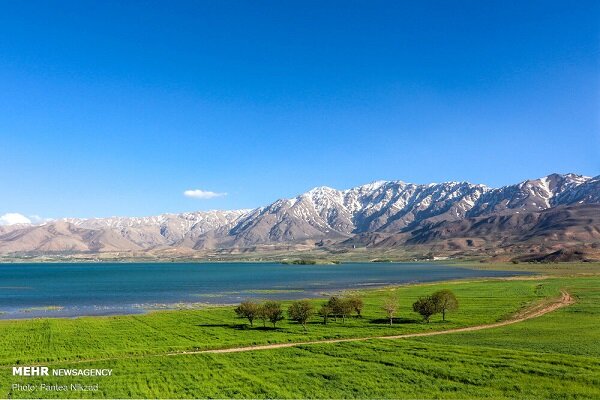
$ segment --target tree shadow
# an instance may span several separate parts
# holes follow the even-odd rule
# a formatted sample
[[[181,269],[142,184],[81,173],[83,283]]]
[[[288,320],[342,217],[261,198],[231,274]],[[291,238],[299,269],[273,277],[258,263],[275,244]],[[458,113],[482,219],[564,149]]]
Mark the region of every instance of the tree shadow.
[[[423,322],[419,319],[410,318],[402,317],[395,317],[397,318],[393,318],[393,324],[407,324],[418,323]],[[370,319],[369,322],[373,324],[385,324],[389,325],[390,321],[389,318],[380,318],[376,319]]]
[[[198,324],[195,326],[202,327],[207,327],[216,328],[214,327],[229,328],[233,329],[242,330],[251,329],[250,325],[246,324]]]
[[[249,330],[266,331],[270,331],[279,330],[282,328],[277,327],[258,325],[251,326],[247,323],[235,324],[227,324],[223,323],[221,324],[196,324],[197,327],[203,327],[216,328],[214,327],[228,328],[238,330]]]
[[[280,330],[280,328],[279,327],[275,327],[275,328],[271,326],[255,326],[255,327],[251,329],[255,330],[264,331],[269,331]]]

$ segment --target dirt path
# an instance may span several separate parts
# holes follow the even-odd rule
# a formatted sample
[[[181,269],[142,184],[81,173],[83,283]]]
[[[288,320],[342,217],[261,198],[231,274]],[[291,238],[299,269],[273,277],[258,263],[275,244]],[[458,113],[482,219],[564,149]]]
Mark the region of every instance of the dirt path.
[[[475,331],[500,327],[521,322],[530,319],[538,317],[574,303],[574,300],[570,294],[561,290],[561,298],[553,301],[549,303],[545,302],[524,311],[514,316],[510,319],[496,323],[445,330],[388,336],[377,336],[356,338],[336,339],[276,344],[262,345],[230,348],[167,353],[166,355],[172,356],[186,354],[234,353],[239,352],[265,350],[294,347],[304,345],[352,342],[372,340],[375,339],[398,339],[439,335],[464,332]]]
[[[388,336],[377,336],[353,338],[321,340],[287,343],[251,346],[219,349],[171,352],[152,354],[142,354],[90,359],[64,360],[42,363],[30,364],[48,366],[52,365],[77,364],[93,362],[113,361],[125,359],[136,359],[152,357],[174,356],[200,354],[232,353],[287,348],[305,345],[320,344],[329,344],[349,342],[355,342],[379,339],[385,340],[432,336],[489,329],[514,324],[530,319],[538,317],[574,303],[575,302],[571,295],[565,291],[561,290],[562,296],[558,299],[554,299],[543,302],[533,307],[527,309],[505,321],[490,324],[436,331]],[[0,366],[0,369],[12,368],[8,366]]]

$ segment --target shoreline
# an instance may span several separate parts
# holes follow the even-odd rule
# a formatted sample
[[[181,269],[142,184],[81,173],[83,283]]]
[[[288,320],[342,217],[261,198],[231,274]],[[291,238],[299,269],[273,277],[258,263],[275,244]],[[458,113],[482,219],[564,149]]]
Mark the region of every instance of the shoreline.
[[[422,286],[433,285],[443,282],[451,285],[470,282],[505,280],[528,280],[547,279],[568,276],[594,276],[600,274],[600,263],[559,263],[555,264],[523,263],[518,264],[508,263],[487,263],[450,260],[438,260],[430,262],[410,262],[372,263],[377,265],[384,264],[392,264],[407,265],[424,263],[430,265],[446,266],[452,268],[463,268],[475,271],[487,271],[491,270],[505,272],[506,276],[488,276],[456,278],[426,281],[398,282],[383,282],[372,284],[316,289],[295,288],[281,289],[245,289],[233,292],[198,295],[198,298],[221,298],[227,295],[238,295],[237,299],[230,301],[175,301],[127,304],[91,313],[73,311],[70,315],[58,315],[51,310],[37,313],[25,312],[16,313],[14,308],[8,312],[0,310],[0,321],[17,321],[39,319],[56,319],[101,318],[132,315],[143,315],[161,312],[172,312],[220,307],[230,307],[246,299],[271,299],[281,301],[287,301],[303,299],[317,299],[335,293],[352,292],[367,292],[412,286]],[[194,265],[209,264],[241,264],[242,262],[223,261],[216,263],[206,262],[197,262],[173,263]],[[277,264],[283,266],[287,265],[272,261],[258,262],[244,261],[243,265],[247,263],[269,265]],[[23,308],[41,308],[58,306],[50,303],[43,305],[37,305]],[[351,261],[336,265],[343,268],[345,265],[362,264],[362,262]],[[87,263],[72,263],[57,263],[69,266],[81,265],[91,266]],[[118,264],[127,265],[145,264],[141,262],[122,262]],[[102,262],[101,265],[117,264],[110,262]],[[15,266],[15,263],[4,263],[5,266]],[[288,264],[291,268],[306,267]],[[317,268],[321,265],[308,265]],[[39,266],[40,262],[30,264]],[[268,296],[276,293],[280,296]],[[266,296],[256,296],[262,293]],[[4,264],[0,262],[0,269]],[[297,295],[290,295],[293,291]]]
[[[381,261],[376,258],[372,258],[365,260],[358,259],[340,260],[334,260],[318,259],[315,263],[297,264],[284,259],[270,260],[234,259],[221,259],[217,260],[203,259],[148,259],[136,258],[110,259],[95,260],[87,259],[74,259],[60,260],[52,259],[48,260],[32,259],[20,259],[0,260],[0,265],[27,264],[130,264],[223,264],[238,263],[243,264],[247,263],[258,264],[306,265],[334,265],[358,263],[379,264],[402,263],[443,263],[454,262],[477,263],[481,261],[475,260],[445,259],[422,259],[400,260],[387,260]]]
[[[320,298],[324,300],[333,295],[342,295],[347,292],[366,294],[364,293],[383,291],[409,287],[422,287],[438,285],[442,283],[452,285],[493,281],[524,280],[541,280],[552,279],[552,276],[540,275],[534,272],[528,273],[521,271],[513,271],[519,274],[506,276],[488,277],[469,277],[446,280],[436,280],[416,282],[376,284],[368,287],[331,288],[327,292],[309,291],[305,290],[301,292],[304,296],[281,297],[273,300],[284,302],[307,299],[312,300]],[[107,318],[113,317],[143,315],[166,312],[173,313],[184,311],[196,311],[214,308],[224,308],[236,306],[239,302],[228,303],[192,302],[178,302],[174,303],[154,303],[157,307],[134,304],[130,306],[121,306],[121,309],[134,310],[140,310],[138,312],[115,312],[108,312],[101,314],[59,315],[27,315],[15,318],[3,318],[6,312],[0,311],[0,323],[12,321],[21,321],[51,319]],[[242,299],[263,300],[267,298],[247,296]],[[305,296],[312,293],[314,296]],[[54,310],[48,310],[44,312],[51,312]],[[291,293],[296,291],[287,291]]]

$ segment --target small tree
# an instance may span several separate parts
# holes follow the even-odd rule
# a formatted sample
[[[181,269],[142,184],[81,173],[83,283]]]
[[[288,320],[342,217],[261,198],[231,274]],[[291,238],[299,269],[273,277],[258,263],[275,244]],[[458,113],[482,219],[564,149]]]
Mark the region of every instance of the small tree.
[[[235,308],[235,313],[241,318],[247,318],[252,328],[254,319],[258,317],[259,313],[260,306],[256,303],[251,301],[243,301],[239,306]]]
[[[276,301],[266,301],[261,307],[265,317],[268,320],[272,323],[274,328],[276,327],[276,323],[284,319],[283,311],[281,307],[281,303]]]
[[[342,317],[343,322],[345,322],[345,318],[352,313],[353,309],[354,309],[352,304],[349,300],[345,298],[341,299],[333,295],[326,304],[326,305],[332,309],[334,316],[338,317]]]
[[[361,313],[364,306],[364,303],[361,297],[357,295],[352,295],[348,300],[353,309],[356,313],[357,317],[361,318],[362,317]]]
[[[328,321],[328,319],[333,313],[333,309],[327,304],[329,303],[326,303],[322,305],[318,312],[321,317],[323,317],[323,321],[324,325],[326,325]]]
[[[431,315],[435,314],[437,309],[436,304],[432,298],[432,297],[428,296],[426,297],[422,297],[417,300],[413,305],[413,310],[421,315],[428,324]]]
[[[388,298],[387,297],[382,308],[386,313],[387,319],[388,317],[391,326],[393,323],[393,319],[398,307],[398,299],[396,295],[395,294],[391,294]]]
[[[458,301],[456,297],[452,291],[447,289],[446,289],[435,292],[431,297],[436,305],[436,312],[441,312],[443,317],[443,321],[445,321],[445,316],[447,311],[453,311],[458,309]]]
[[[340,308],[339,304],[341,300],[337,297],[335,296],[331,296],[325,305],[327,307],[331,310],[331,314],[334,318],[335,319],[338,315]]]
[[[345,323],[345,318],[349,316],[352,312],[353,310],[353,306],[349,299],[342,299],[338,302],[337,307],[336,314],[340,315],[342,318],[342,322]]]
[[[314,308],[312,304],[307,300],[302,300],[293,302],[288,309],[288,314],[291,319],[297,322],[301,323],[305,331],[308,330],[306,326],[307,322],[314,314]]]
[[[269,320],[264,304],[261,304],[258,306],[257,317],[259,319],[263,322],[263,327],[266,327],[266,322]]]

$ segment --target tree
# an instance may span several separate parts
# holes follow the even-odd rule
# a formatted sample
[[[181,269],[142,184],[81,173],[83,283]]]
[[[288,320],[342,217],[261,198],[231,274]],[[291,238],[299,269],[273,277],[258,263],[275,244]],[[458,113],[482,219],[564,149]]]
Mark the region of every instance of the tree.
[[[326,325],[328,321],[328,319],[333,313],[333,309],[327,304],[329,303],[326,303],[322,305],[322,306],[319,310],[319,315],[324,318],[323,319],[324,325]]]
[[[413,310],[421,315],[428,324],[430,316],[436,313],[437,307],[434,301],[430,295],[426,297],[420,297],[413,305]]]
[[[314,308],[312,304],[307,300],[302,300],[293,302],[288,309],[288,314],[291,319],[297,322],[301,323],[305,331],[307,330],[306,325],[307,321],[314,315]]]
[[[362,317],[361,313],[364,306],[364,303],[362,299],[359,295],[352,295],[348,300],[353,309],[356,313],[357,317],[361,318]]]
[[[344,298],[340,298],[333,296],[327,301],[326,305],[332,309],[332,314],[337,317],[342,317],[343,322],[345,322],[345,318],[352,313],[353,309],[354,309],[352,304],[348,299]]]
[[[281,307],[281,303],[276,301],[267,301],[261,305],[262,313],[265,319],[270,321],[273,325],[274,329],[276,327],[276,323],[284,319],[283,311]]]
[[[436,305],[436,312],[441,312],[443,317],[443,321],[445,321],[445,316],[447,311],[453,311],[458,309],[458,301],[456,297],[452,291],[447,289],[436,291],[431,297]]]
[[[251,328],[253,325],[253,320],[259,316],[259,311],[260,307],[257,303],[250,301],[243,301],[239,306],[235,308],[235,313],[241,318],[246,318],[250,322]]]
[[[390,325],[394,324],[393,323],[393,319],[398,307],[398,299],[396,295],[392,293],[386,299],[382,308],[386,313],[388,320],[389,318]]]
[[[342,322],[345,323],[345,318],[351,314],[353,310],[353,307],[351,303],[348,299],[341,299],[337,302],[335,310],[334,308],[334,313],[342,317]]]
[[[337,297],[336,296],[332,296],[325,304],[325,306],[329,308],[331,311],[331,315],[333,315],[335,319],[339,312],[340,308],[339,304],[341,300]]]
[[[354,309],[352,304],[350,300],[348,299],[342,299],[338,304],[338,311],[337,309],[338,314],[342,316],[343,323],[345,322],[345,318],[351,314]]]
[[[265,309],[264,304],[260,304],[258,307],[257,316],[257,318],[261,320],[263,323],[263,327],[266,327],[266,323],[269,319]]]

